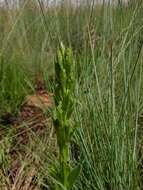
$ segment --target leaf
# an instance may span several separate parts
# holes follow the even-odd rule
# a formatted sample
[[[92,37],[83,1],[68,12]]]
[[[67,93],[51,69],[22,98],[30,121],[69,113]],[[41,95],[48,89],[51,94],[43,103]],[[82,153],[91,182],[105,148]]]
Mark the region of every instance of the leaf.
[[[70,173],[68,177],[68,182],[69,186],[68,189],[71,189],[72,188],[80,173],[81,168],[81,164],[80,164],[74,168]]]
[[[71,140],[74,135],[75,132],[79,126],[77,125],[73,126],[75,127],[70,127],[70,129],[69,140]]]
[[[55,185],[55,190],[69,190],[65,187],[64,186],[60,181],[59,181],[53,178],[52,179]]]

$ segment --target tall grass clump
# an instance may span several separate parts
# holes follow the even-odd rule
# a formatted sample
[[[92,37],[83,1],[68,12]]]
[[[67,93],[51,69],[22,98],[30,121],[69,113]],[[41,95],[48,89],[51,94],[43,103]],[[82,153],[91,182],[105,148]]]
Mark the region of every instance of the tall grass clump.
[[[142,12],[143,4],[140,2],[136,7],[126,13],[124,7],[119,7],[115,8],[105,5],[101,8],[104,17],[100,17],[102,24],[99,29],[104,33],[100,33],[102,37],[98,40],[99,42],[94,47],[92,46],[91,35],[88,31],[90,45],[89,50],[91,57],[87,54],[82,55],[79,59],[79,63],[81,66],[79,82],[76,86],[76,91],[79,102],[78,106],[75,109],[75,117],[77,121],[81,126],[77,134],[77,138],[81,148],[85,161],[83,167],[83,172],[81,175],[79,184],[77,189],[133,189],[142,189],[140,184],[141,180],[139,172],[140,158],[139,159],[138,135],[140,128],[138,124],[138,118],[142,111],[140,110],[142,95],[142,87],[143,83],[142,78],[142,41],[140,38],[141,33],[143,30],[142,26],[143,22],[139,19]],[[123,14],[127,16],[125,23],[122,19]]]

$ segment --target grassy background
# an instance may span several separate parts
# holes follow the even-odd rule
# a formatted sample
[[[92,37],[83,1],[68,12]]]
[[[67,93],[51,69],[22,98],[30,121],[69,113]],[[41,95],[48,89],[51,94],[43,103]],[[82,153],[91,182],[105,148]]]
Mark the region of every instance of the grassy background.
[[[68,7],[63,4],[55,8],[44,9],[41,4],[35,4],[34,1],[28,1],[16,10],[4,8],[0,8],[0,115],[6,112],[11,112],[16,115],[24,98],[27,94],[33,93],[34,77],[37,73],[42,73],[47,85],[47,90],[52,91],[53,85],[49,79],[54,76],[53,66],[55,53],[60,40],[67,46],[69,46],[73,49],[76,62],[76,83],[75,94],[77,101],[73,118],[79,127],[76,132],[75,139],[80,146],[81,157],[85,160],[80,178],[75,186],[75,190],[87,189],[104,190],[108,189],[119,190],[137,190],[143,188],[142,179],[142,122],[137,122],[142,120],[143,104],[143,52],[142,48],[143,40],[143,1],[137,1],[127,6],[121,6],[113,7],[107,4],[94,7],[92,3],[85,7],[80,6],[79,8]],[[40,187],[43,183],[43,188],[48,189],[49,174],[48,169],[50,167],[52,158],[50,155],[49,137],[44,136],[41,141],[31,133],[31,142],[29,147],[27,147],[27,154],[31,154],[32,159],[40,161],[40,165],[36,179]],[[11,147],[11,143],[14,132],[10,127],[0,125],[1,128],[5,127],[6,133],[2,138],[0,155],[1,159],[2,176],[5,181],[8,164],[10,160],[8,154]],[[31,166],[31,160],[26,160],[25,170]],[[45,149],[41,149],[44,145]]]

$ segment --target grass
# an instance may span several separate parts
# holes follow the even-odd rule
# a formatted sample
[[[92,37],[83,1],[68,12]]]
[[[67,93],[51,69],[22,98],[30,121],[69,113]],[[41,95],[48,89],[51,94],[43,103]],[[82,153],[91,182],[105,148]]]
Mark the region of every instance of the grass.
[[[72,48],[76,64],[75,91],[76,104],[72,118],[78,127],[73,140],[80,148],[74,148],[74,153],[84,161],[80,176],[73,189],[78,190],[106,190],[110,189],[117,190],[139,190],[143,188],[142,179],[143,175],[142,160],[142,142],[143,84],[143,50],[142,46],[143,42],[142,36],[143,30],[143,5],[142,1],[137,1],[127,6],[124,5],[115,7],[105,4],[95,7],[91,4],[85,7],[81,6],[77,9],[65,6],[53,8],[53,7],[44,10],[40,4],[35,4],[33,0],[28,6],[28,1],[18,10],[0,8],[0,117],[6,112],[10,112],[16,116],[26,95],[34,93],[34,77],[37,73],[41,73],[47,85],[47,90],[52,92],[54,88],[54,83],[50,80],[54,75],[54,60],[60,40],[68,47]],[[47,128],[43,137],[39,139],[31,130],[28,132],[31,140],[28,145],[21,145],[26,154],[20,153],[19,159],[23,166],[21,173],[17,178],[15,189],[19,187],[22,182],[22,176],[26,177],[31,169],[36,167],[36,176],[34,173],[34,181],[40,189],[47,189],[52,186],[53,181],[49,173],[50,168],[53,162],[57,162],[57,158],[53,152],[54,140],[51,135],[52,131]],[[13,127],[0,124],[2,130],[0,145],[1,149],[0,154],[1,162],[2,166],[0,170],[0,187],[2,190],[5,184],[10,185],[7,172],[11,161],[9,154],[12,148],[17,135]],[[74,162],[80,162],[77,158]]]

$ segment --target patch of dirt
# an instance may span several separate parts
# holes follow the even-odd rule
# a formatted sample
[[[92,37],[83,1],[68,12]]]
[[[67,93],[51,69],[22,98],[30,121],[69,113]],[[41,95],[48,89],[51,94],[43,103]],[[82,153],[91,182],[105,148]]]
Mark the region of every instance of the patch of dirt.
[[[42,92],[38,92],[38,94],[35,94],[27,96],[19,114],[18,123],[20,120],[20,123],[23,122],[27,124],[29,129],[38,134],[40,134],[44,129],[47,125],[49,121],[50,113],[48,116],[48,109],[52,108],[53,104],[52,99],[52,95],[45,91],[46,92],[40,91]],[[25,138],[26,132],[23,131],[21,126],[21,128],[17,127],[20,128],[18,130],[19,133],[22,133],[23,139],[26,140],[26,136]],[[24,142],[21,143],[25,144]],[[17,125],[15,126],[16,128],[17,126]],[[45,111],[45,115],[44,113]]]
[[[11,183],[11,187],[6,189],[9,190],[38,190],[38,187],[31,182],[36,174],[36,169],[33,167],[24,177],[23,174],[23,170],[22,166],[21,161],[25,155],[25,153],[23,149],[23,146],[28,145],[29,141],[30,141],[29,134],[30,131],[36,134],[36,137],[41,137],[45,133],[45,129],[50,126],[49,122],[51,122],[50,116],[50,112],[47,111],[53,107],[53,94],[47,92],[44,82],[42,78],[38,76],[36,79],[35,84],[35,93],[30,95],[26,96],[24,101],[18,114],[16,118],[10,113],[6,113],[2,115],[1,120],[0,122],[5,125],[11,125],[16,131],[16,135],[14,138],[14,143],[10,153],[11,157],[11,166],[9,172],[9,178]]]
[[[24,171],[24,167],[21,167],[19,170],[19,171],[12,186],[11,185],[11,190],[36,190],[40,189],[38,187],[34,185],[33,180],[34,176],[35,178],[36,173],[36,169],[34,167],[29,169],[31,170],[25,174],[27,175],[23,174],[25,173]]]

